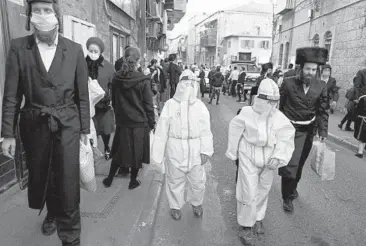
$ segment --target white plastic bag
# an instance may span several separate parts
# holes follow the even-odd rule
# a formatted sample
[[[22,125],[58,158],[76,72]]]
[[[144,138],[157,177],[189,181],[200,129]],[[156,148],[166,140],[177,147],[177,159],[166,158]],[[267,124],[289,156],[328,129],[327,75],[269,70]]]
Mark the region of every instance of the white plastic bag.
[[[149,163],[148,168],[146,174],[148,174],[150,172],[156,172],[161,174],[165,174],[165,158],[162,163],[155,163],[151,157],[150,160],[150,165]],[[151,131],[150,136],[150,156],[153,156],[152,155],[152,148],[154,140],[154,135],[153,131]]]
[[[309,155],[308,160],[313,170],[320,176],[322,181],[327,180],[334,180],[335,174],[335,152],[334,152],[326,147],[325,143],[321,143],[320,141],[313,141],[313,146]]]
[[[80,184],[83,189],[90,192],[96,192],[97,187],[96,186],[95,170],[94,165],[93,151],[91,145],[89,141],[87,141],[86,145],[84,142],[80,141]]]

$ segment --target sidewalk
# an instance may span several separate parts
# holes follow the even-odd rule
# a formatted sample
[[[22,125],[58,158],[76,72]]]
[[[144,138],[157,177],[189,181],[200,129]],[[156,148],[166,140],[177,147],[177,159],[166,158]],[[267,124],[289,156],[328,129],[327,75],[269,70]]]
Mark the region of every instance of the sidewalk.
[[[134,190],[128,190],[129,178],[115,178],[111,188],[107,189],[103,186],[102,181],[104,177],[108,174],[110,162],[103,160],[98,163],[96,172],[98,188],[96,194],[81,191],[81,201],[82,233],[81,238],[82,246],[124,246],[137,245],[141,246],[148,245],[151,239],[152,234],[152,229],[161,189],[162,185],[162,176],[148,171],[146,167],[140,171],[139,178],[142,183],[141,187]],[[41,233],[41,225],[47,211],[42,212],[41,216],[37,216],[39,211],[28,209],[27,191],[20,191],[17,184],[0,196],[0,231],[1,245],[18,246],[57,246],[61,244],[56,233],[50,237],[43,236]],[[101,142],[99,146],[103,146]]]
[[[345,114],[338,112],[333,113],[335,114],[330,114],[329,116],[328,131],[328,140],[340,145],[351,150],[352,151],[357,151],[358,147],[358,141],[353,137],[354,132],[345,131],[340,129],[339,129],[338,125],[341,121]],[[354,128],[352,122],[351,127],[352,128]],[[343,130],[345,126],[344,124],[343,128]]]

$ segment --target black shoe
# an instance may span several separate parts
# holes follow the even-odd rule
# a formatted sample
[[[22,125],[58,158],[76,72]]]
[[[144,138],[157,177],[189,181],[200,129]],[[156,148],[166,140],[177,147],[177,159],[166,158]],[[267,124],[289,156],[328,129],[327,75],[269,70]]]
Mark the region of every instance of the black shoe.
[[[142,183],[138,180],[131,180],[129,184],[129,189],[131,190],[136,188],[140,186],[141,184]]]
[[[216,103],[216,105],[219,105],[219,103]]]
[[[357,153],[356,152],[355,156],[361,159],[363,159],[363,154]]]
[[[343,125],[342,124],[338,124],[338,127],[342,130],[343,129]]]
[[[197,218],[202,218],[203,214],[203,210],[202,205],[198,206],[194,206],[192,205],[194,216]]]
[[[355,131],[350,127],[346,127],[345,130],[346,131]]]
[[[107,188],[111,187],[111,185],[113,181],[114,180],[108,177],[106,178],[102,181],[104,186]]]
[[[173,219],[177,221],[180,221],[181,219],[181,211],[177,209],[171,209],[170,214]]]
[[[47,215],[43,222],[42,227],[42,234],[46,236],[50,236],[55,233],[57,229],[56,222],[56,218],[49,213],[47,213]]]
[[[287,199],[283,201],[283,208],[285,212],[292,213],[294,211],[294,207],[291,199]]]
[[[295,190],[292,192],[291,199],[293,200],[297,199],[299,195],[297,190]]]
[[[239,233],[239,239],[243,245],[250,246],[254,246],[255,244],[255,239],[256,239],[252,228],[250,227],[243,227],[243,228]]]
[[[259,234],[263,234],[265,233],[263,225],[263,222],[261,221],[257,221],[254,227],[256,233]]]

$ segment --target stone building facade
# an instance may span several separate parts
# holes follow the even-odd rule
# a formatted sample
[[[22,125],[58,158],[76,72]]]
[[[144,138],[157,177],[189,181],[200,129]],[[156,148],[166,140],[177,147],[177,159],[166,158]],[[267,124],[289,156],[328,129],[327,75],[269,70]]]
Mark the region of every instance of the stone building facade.
[[[343,107],[345,102],[345,93],[352,85],[352,79],[359,69],[366,67],[365,57],[366,47],[366,0],[344,0],[340,1],[330,0],[284,0],[280,1],[276,10],[277,16],[274,31],[273,54],[272,59],[275,65],[280,66],[285,70],[289,63],[295,63],[296,48],[307,46],[315,46],[326,47],[329,51],[329,63],[333,67],[332,76],[336,78],[338,86],[340,86],[340,100],[338,104],[338,108],[343,111]]]
[[[272,10],[271,5],[264,4],[252,3],[226,10],[222,10],[209,15],[195,24],[195,47],[195,61],[199,64],[205,64],[212,66],[223,63],[226,58],[224,43],[226,37],[233,35],[260,36],[271,36],[272,24]],[[188,37],[190,47],[192,38]],[[191,57],[193,55],[187,54]]]

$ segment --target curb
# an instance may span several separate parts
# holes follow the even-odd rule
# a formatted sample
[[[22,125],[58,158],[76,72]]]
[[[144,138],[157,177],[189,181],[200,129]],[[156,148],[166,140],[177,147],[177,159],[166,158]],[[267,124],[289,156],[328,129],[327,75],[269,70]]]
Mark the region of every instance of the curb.
[[[358,150],[358,146],[357,145],[350,142],[340,137],[330,133],[328,133],[328,139],[329,141],[339,145],[345,148],[350,150],[351,151],[356,151]]]
[[[162,187],[164,182],[164,175],[156,172],[155,172],[148,190],[148,193],[143,206],[136,228],[134,228],[133,238],[131,242],[130,246],[135,246],[150,245],[150,241],[152,241],[154,228],[156,220],[156,217],[161,196]],[[146,243],[149,242],[149,244]]]

